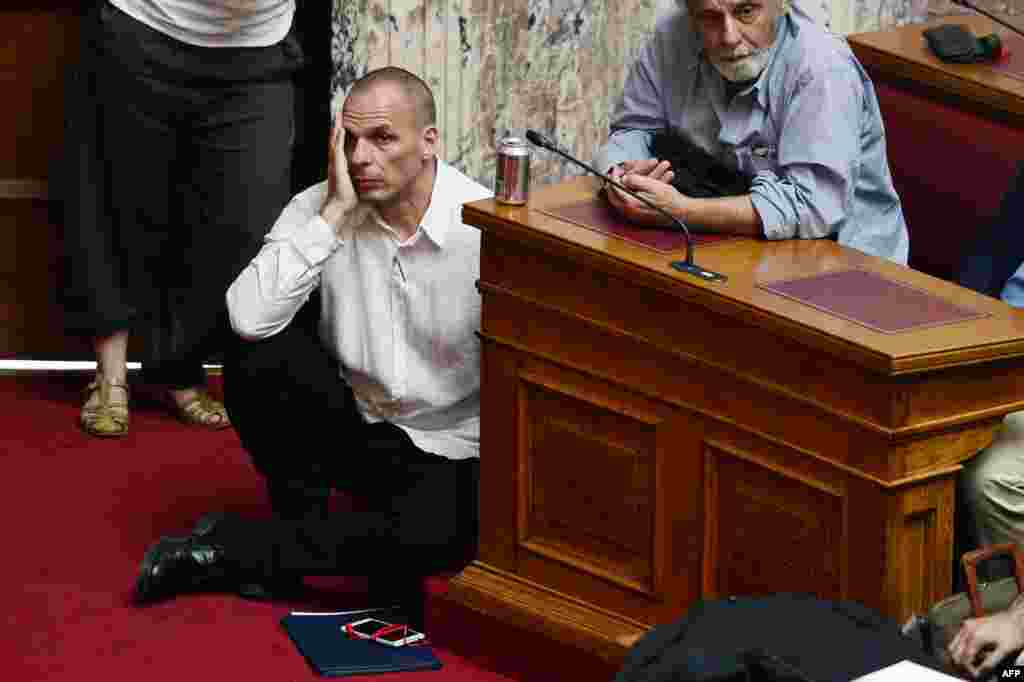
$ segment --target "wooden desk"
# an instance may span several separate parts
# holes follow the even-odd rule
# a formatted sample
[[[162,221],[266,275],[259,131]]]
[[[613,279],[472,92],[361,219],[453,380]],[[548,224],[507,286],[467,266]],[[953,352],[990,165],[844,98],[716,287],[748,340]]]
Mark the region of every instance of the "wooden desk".
[[[862,602],[900,619],[946,595],[951,585],[954,478],[962,463],[989,443],[1004,414],[1024,408],[1024,313],[933,277],[822,241],[769,242],[741,239],[697,248],[696,262],[729,275],[729,282],[716,286],[679,273],[668,266],[680,253],[667,255],[530,210],[570,203],[595,189],[586,179],[535,190],[528,207],[509,207],[487,200],[465,205],[464,220],[482,230],[481,272],[483,357],[480,557],[452,582],[449,594],[458,603],[616,660],[649,625],[674,619],[697,598],[794,590]],[[846,267],[866,268],[990,315],[980,320],[895,334],[880,333],[761,289],[756,284]]]

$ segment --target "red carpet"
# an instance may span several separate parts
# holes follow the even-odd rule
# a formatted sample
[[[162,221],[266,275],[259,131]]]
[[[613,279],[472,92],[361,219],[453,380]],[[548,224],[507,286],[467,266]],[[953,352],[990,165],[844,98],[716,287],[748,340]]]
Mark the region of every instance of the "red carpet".
[[[4,635],[0,641],[0,676],[7,680],[227,680],[318,680],[277,623],[290,607],[329,610],[366,606],[362,582],[354,578],[320,586],[304,603],[252,603],[231,595],[189,596],[144,609],[130,605],[131,589],[138,564],[148,544],[160,535],[185,531],[202,512],[218,509],[266,515],[261,485],[233,431],[207,432],[181,426],[156,405],[135,405],[128,437],[103,440],[88,437],[77,428],[78,392],[86,381],[81,374],[0,378],[0,411],[3,417],[3,471],[0,480],[0,512],[4,521],[2,565]],[[356,677],[360,680],[413,680],[491,681],[559,679],[609,679],[611,671],[599,664],[576,659],[577,654],[552,655],[556,648],[451,610],[428,617],[427,629],[444,667],[439,671]],[[443,581],[434,579],[431,589],[443,589]]]

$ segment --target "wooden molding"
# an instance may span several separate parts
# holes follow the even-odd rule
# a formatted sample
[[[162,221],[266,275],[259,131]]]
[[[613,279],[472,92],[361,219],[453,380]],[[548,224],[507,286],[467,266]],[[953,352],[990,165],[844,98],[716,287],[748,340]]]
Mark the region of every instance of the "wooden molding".
[[[540,630],[555,640],[580,647],[610,662],[619,663],[625,656],[629,645],[647,632],[648,626],[631,618],[614,613],[505,571],[481,561],[475,561],[450,583],[447,598],[483,614],[496,617],[515,626]]]

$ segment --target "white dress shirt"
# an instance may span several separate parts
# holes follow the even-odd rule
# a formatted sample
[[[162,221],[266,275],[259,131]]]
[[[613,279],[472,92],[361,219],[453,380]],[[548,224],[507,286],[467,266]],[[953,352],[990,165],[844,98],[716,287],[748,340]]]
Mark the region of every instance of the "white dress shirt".
[[[403,428],[419,448],[454,459],[479,456],[480,298],[476,285],[479,275],[480,231],[461,223],[462,204],[492,196],[491,192],[439,159],[430,204],[415,234],[403,243],[374,209],[362,223],[345,225],[337,234],[318,214],[327,191],[326,182],[313,186],[293,198],[266,237],[264,247],[228,289],[227,302],[233,328],[242,337],[254,341],[272,336],[287,326],[315,287],[320,286],[322,305],[319,333],[324,346],[339,359],[343,378],[352,387],[360,410],[369,422],[387,420]]]

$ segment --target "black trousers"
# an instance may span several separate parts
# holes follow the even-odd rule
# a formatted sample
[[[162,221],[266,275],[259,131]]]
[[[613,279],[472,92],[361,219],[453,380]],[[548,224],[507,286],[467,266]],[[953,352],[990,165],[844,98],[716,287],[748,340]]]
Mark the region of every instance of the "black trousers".
[[[225,523],[216,538],[243,570],[257,577],[284,577],[318,575],[427,575],[472,557],[477,536],[479,464],[477,459],[454,460],[419,449],[402,429],[387,422],[366,424],[357,409],[351,390],[339,377],[337,365],[323,347],[310,323],[312,302],[303,307],[309,317],[295,320],[285,331],[265,341],[236,343],[225,357],[225,399],[232,422],[257,469],[266,477],[276,518],[266,521],[236,519]],[[331,488],[350,492],[362,502],[359,510],[327,514],[322,501]]]
[[[82,60],[73,76],[68,112],[68,143],[64,164],[65,225],[68,272],[66,303],[68,330],[102,337],[125,329],[143,341],[141,358],[147,380],[182,388],[202,382],[202,362],[231,339],[223,300],[227,287],[259,249],[261,241],[290,197],[291,157],[295,127],[293,75],[303,60],[294,38],[268,48],[204,48],[184,44],[150,28],[103,1],[83,21]]]

